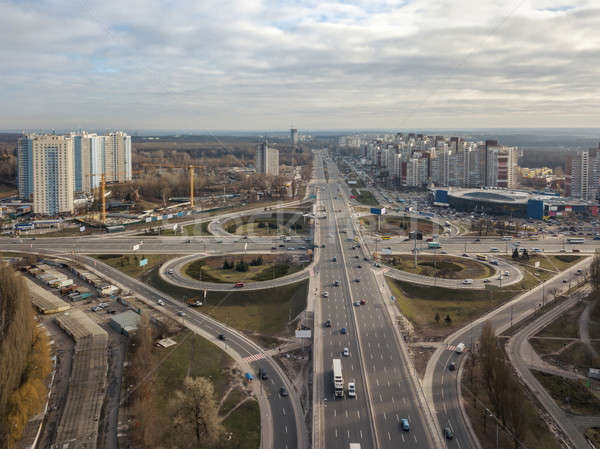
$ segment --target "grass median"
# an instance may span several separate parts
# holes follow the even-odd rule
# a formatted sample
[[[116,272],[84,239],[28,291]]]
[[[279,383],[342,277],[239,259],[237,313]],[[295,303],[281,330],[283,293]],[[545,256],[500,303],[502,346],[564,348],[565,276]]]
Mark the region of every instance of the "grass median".
[[[531,372],[561,408],[570,413],[594,416],[600,415],[600,400],[585,383],[590,381],[578,381],[534,370]]]
[[[475,260],[471,259],[445,255],[419,255],[417,267],[414,266],[414,257],[411,255],[397,255],[395,256],[384,256],[382,262],[399,270],[426,276],[433,276],[446,279],[480,279],[490,277],[494,274],[494,270],[489,266]]]

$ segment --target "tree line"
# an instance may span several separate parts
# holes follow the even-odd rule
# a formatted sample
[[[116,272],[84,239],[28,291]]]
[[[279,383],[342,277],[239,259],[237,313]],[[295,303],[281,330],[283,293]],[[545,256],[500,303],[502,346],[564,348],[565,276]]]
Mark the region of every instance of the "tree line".
[[[34,315],[27,286],[23,278],[6,264],[0,264],[0,437],[0,449],[12,449],[20,439],[29,418],[40,411],[47,397],[46,379],[51,370],[50,350],[46,334],[35,325]]]

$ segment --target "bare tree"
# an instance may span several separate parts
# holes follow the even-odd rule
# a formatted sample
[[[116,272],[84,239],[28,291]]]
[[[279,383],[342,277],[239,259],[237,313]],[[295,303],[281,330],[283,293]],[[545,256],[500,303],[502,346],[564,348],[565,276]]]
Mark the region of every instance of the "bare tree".
[[[594,290],[596,291],[600,290],[600,254],[597,250],[589,269],[591,283]]]
[[[179,434],[183,440],[194,441],[193,447],[205,449],[215,448],[223,431],[218,415],[218,408],[214,398],[213,384],[205,377],[186,377],[184,380],[183,389],[176,392],[173,402],[174,412],[174,418],[173,423]]]

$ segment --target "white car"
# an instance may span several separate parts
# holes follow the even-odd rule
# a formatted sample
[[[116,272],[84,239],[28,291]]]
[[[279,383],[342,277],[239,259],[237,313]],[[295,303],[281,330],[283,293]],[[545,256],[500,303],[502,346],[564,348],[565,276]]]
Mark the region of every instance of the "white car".
[[[102,309],[107,307],[110,305],[107,303],[101,302],[103,303],[98,304],[98,307],[102,308]]]
[[[343,356],[348,357],[350,355],[349,352],[349,348],[347,347],[346,346],[343,350]]]
[[[473,280],[471,279],[464,279],[462,283],[462,284],[466,285],[470,285],[473,284]]]
[[[356,393],[355,384],[354,382],[349,382],[348,385],[348,397],[352,398],[356,397]]]
[[[169,275],[173,275],[174,273],[174,269],[169,269],[168,272]]]
[[[504,273],[504,277],[505,275],[506,277],[510,276],[510,272],[508,271],[504,271],[503,275]]]
[[[158,305],[163,306],[165,305],[165,302],[161,299],[160,298],[157,302]]]
[[[322,293],[322,297],[327,298],[329,295],[327,291],[323,291]]]

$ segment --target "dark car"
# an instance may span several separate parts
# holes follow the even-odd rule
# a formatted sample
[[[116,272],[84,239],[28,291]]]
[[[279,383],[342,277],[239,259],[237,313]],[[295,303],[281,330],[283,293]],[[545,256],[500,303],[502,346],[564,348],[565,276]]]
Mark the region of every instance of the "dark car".
[[[344,327],[342,327],[340,333],[341,331],[341,334],[345,335],[347,333],[347,329]]]
[[[286,246],[284,244],[280,244],[279,247],[281,248]]]
[[[364,257],[363,259],[364,261],[368,261],[369,260],[368,257]]]
[[[226,339],[225,335],[223,334],[218,334],[218,339],[222,341],[225,341]]]
[[[455,362],[451,362],[448,366],[448,368],[451,372],[452,371],[456,370],[456,366]]]
[[[264,380],[268,380],[269,378],[268,373],[264,370],[262,370],[260,374],[260,379]]]
[[[358,269],[362,268],[362,265],[358,264],[360,265],[357,265],[357,268],[360,268]]]
[[[449,440],[453,439],[454,435],[453,431],[449,427],[445,427],[447,428],[444,428],[444,436],[445,436],[447,440],[448,438]]]
[[[270,248],[272,249],[270,250],[274,250],[278,249],[274,246]]]
[[[330,328],[331,326],[331,320],[329,319],[325,321],[324,325],[325,327]]]
[[[360,279],[358,278],[357,277],[354,281],[357,283],[360,283]]]
[[[321,248],[325,248],[326,247],[324,243],[323,245],[322,243]]]
[[[280,390],[280,394],[282,397],[286,397],[288,396],[288,392],[286,388],[285,387],[281,387]]]
[[[337,262],[337,258],[335,257],[333,257],[332,260],[332,262]]]

